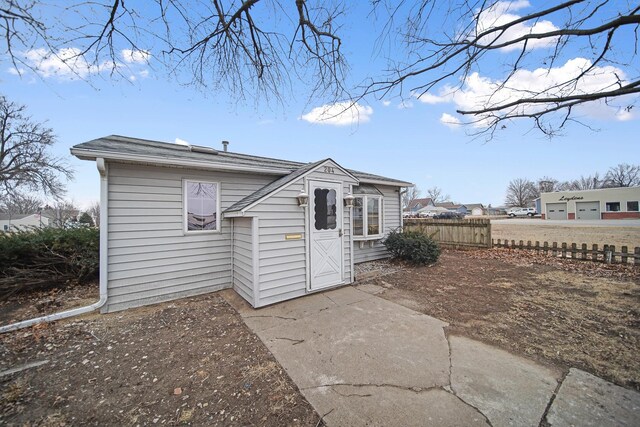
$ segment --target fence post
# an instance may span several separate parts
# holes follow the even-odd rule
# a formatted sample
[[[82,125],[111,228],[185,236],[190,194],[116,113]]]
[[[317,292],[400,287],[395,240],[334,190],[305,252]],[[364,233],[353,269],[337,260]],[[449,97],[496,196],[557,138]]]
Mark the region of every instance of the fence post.
[[[515,240],[511,240],[511,248],[515,248],[516,247],[515,242]]]
[[[636,266],[640,265],[640,247],[635,247],[634,252],[634,263]]]
[[[611,257],[611,252],[608,245],[605,244],[603,247],[603,261],[608,264],[610,264],[612,260]]]
[[[616,261],[615,249],[615,245],[610,245],[611,261],[610,263],[615,263]]]
[[[596,262],[598,259],[598,246],[597,244],[593,244],[592,247],[592,256],[591,254],[592,261]]]
[[[567,250],[567,243],[565,242],[563,242],[561,246],[562,247],[561,256],[564,260],[566,258]]]
[[[531,249],[531,241],[527,241],[527,249]]]
[[[523,242],[524,244],[523,240],[520,240],[519,243],[519,249],[523,249]]]
[[[581,258],[582,260],[586,260],[587,258],[587,244],[585,243],[584,242],[581,246],[582,250],[581,254]]]
[[[621,249],[622,254],[621,258],[621,262],[624,264],[626,264],[628,263],[628,259],[627,255],[628,251],[628,247],[626,246],[622,246]]]
[[[572,243],[571,246],[571,259],[575,259],[577,256],[577,247],[576,243]]]
[[[535,250],[538,251],[540,250],[540,243],[539,241],[535,241]]]
[[[546,242],[543,242],[543,249],[545,257],[547,254],[548,256],[549,245],[548,247],[548,242],[544,241]]]
[[[557,247],[557,242],[553,242],[552,245],[552,253],[553,257],[557,257],[557,252],[558,254]]]

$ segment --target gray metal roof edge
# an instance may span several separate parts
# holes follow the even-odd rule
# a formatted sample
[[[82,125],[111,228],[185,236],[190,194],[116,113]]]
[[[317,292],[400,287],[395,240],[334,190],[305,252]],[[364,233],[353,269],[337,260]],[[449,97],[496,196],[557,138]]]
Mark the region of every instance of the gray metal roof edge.
[[[107,142],[112,140],[124,143],[128,142],[137,143],[190,153],[188,147],[169,142],[159,141],[115,135],[110,135],[74,145],[70,150],[71,154],[81,159],[88,160],[94,160],[100,156],[108,160],[113,160],[149,163],[160,163],[164,165],[191,166],[207,169],[235,170],[240,171],[253,170],[259,173],[276,174],[288,174],[310,163],[307,163],[232,152],[218,151],[213,157],[225,158],[230,161],[236,158],[244,160],[260,162],[262,160],[276,164],[259,167],[226,163],[207,162],[189,159],[175,159],[152,154],[144,155],[133,153],[124,153],[120,151],[106,151],[84,146],[93,142]],[[405,187],[414,185],[413,183],[340,167],[359,182]]]
[[[289,174],[270,183],[253,193],[239,201],[225,210],[222,214],[230,214],[238,212],[245,212],[267,199],[277,192],[285,188],[290,184],[300,179],[313,172],[324,164],[329,161],[333,162],[340,169],[351,177],[357,182],[359,182],[358,178],[354,176],[341,166],[335,160],[327,158],[316,162],[308,164],[294,171]],[[260,194],[256,199],[255,194]],[[274,188],[267,188],[272,186]]]

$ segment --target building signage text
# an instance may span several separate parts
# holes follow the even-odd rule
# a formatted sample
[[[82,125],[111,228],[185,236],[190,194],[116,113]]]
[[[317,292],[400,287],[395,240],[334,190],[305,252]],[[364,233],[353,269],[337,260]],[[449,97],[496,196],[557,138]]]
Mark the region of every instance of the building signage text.
[[[577,200],[581,200],[584,198],[581,196],[571,196],[567,197],[565,196],[561,196],[559,199],[559,201],[568,201]]]

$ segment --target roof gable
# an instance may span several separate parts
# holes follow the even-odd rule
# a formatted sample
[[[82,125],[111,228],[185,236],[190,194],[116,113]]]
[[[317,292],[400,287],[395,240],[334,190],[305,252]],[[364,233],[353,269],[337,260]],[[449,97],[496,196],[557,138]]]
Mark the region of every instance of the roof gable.
[[[284,188],[290,184],[317,170],[323,166],[330,162],[335,167],[341,170],[355,181],[358,182],[357,178],[330,158],[328,158],[317,162],[308,164],[294,171],[287,175],[276,180],[237,202],[223,212],[229,214],[239,212],[245,212],[265,200],[278,191]]]

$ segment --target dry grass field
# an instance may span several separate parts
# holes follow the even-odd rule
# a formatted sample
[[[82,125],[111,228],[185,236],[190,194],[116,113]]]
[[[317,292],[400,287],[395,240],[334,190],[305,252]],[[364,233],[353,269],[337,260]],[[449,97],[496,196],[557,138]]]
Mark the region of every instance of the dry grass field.
[[[626,246],[630,249],[640,245],[640,226],[616,226],[608,227],[600,226],[596,227],[588,226],[565,226],[554,224],[544,224],[541,220],[539,224],[522,223],[516,219],[507,223],[492,223],[492,239],[523,241],[541,242],[575,243],[579,245],[585,243],[590,246],[594,244],[601,246],[605,244],[615,245],[618,249],[622,246]]]

